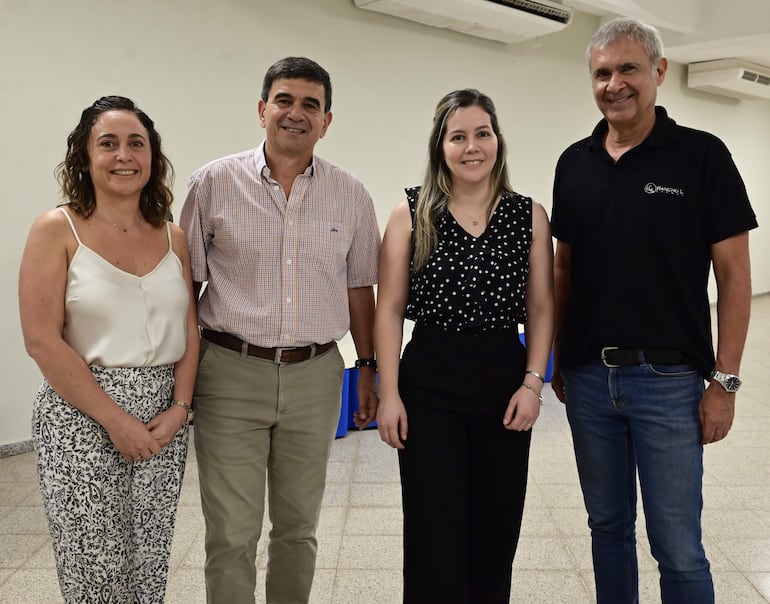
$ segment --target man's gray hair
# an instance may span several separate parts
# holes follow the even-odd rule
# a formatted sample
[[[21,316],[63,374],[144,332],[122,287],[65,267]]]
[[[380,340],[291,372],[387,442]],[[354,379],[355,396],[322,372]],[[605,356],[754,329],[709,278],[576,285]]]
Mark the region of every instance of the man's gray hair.
[[[586,51],[586,58],[590,70],[591,53],[595,49],[601,49],[618,40],[624,38],[641,43],[653,67],[657,67],[664,53],[662,40],[656,28],[652,26],[635,19],[621,17],[610,20],[599,28],[592,37]]]

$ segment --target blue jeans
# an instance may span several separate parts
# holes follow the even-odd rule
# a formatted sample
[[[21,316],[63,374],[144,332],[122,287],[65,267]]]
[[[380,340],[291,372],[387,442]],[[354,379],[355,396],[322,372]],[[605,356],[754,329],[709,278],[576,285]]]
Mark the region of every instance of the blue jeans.
[[[638,472],[650,546],[659,568],[663,604],[710,604],[715,601],[710,569],[701,541],[703,453],[698,408],[705,385],[700,374],[687,365],[643,365],[628,367],[608,368],[600,360],[576,369],[563,369],[567,414],[572,432],[577,465],[591,532],[594,571],[598,604],[638,604],[638,571],[635,530],[636,510],[636,476]]]

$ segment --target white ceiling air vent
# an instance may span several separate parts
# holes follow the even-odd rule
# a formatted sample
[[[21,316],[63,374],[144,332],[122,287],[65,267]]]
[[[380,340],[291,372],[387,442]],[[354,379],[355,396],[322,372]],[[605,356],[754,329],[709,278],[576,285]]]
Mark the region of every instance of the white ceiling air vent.
[[[563,30],[571,21],[573,9],[563,5],[545,0],[354,0],[355,5],[361,8],[391,15],[436,27],[449,29],[473,36],[485,38],[505,43],[514,43]]]
[[[688,86],[716,94],[744,99],[770,99],[770,67],[758,65],[737,59],[722,59],[710,61],[691,63],[688,67]]]

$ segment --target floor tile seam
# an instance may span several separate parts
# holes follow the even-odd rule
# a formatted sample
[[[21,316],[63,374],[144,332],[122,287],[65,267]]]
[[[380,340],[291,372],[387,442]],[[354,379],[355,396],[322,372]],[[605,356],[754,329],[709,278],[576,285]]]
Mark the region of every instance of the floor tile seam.
[[[352,506],[350,502],[350,491],[352,490],[351,486],[354,484],[353,479],[355,477],[359,462],[359,453],[361,450],[361,443],[359,437],[356,446],[356,450],[355,461],[353,465],[353,470],[351,473],[351,478],[348,482],[347,480],[348,488],[345,505],[345,513],[342,522],[342,532],[345,533],[345,529],[347,528]],[[338,548],[337,553],[337,561],[339,562],[340,553]],[[340,550],[342,547],[342,540],[340,540]]]
[[[765,597],[747,574],[755,571],[743,571],[739,569],[734,570],[716,570],[715,572],[712,568],[712,576],[731,575],[735,575],[740,576],[745,579],[749,586],[754,590],[755,594],[765,602],[770,602],[769,598]],[[770,575],[770,572],[766,573]]]
[[[766,596],[760,591],[760,587],[753,581],[751,575],[766,575],[770,580],[770,572],[747,571],[742,573],[746,579],[757,592],[760,598],[765,602],[770,602],[770,595]]]
[[[766,597],[760,590],[758,586],[754,582],[749,575],[752,574],[759,574],[764,573],[770,575],[770,571],[747,571],[739,569],[738,568],[737,573],[743,577],[754,590],[758,596],[766,602],[770,602],[770,598]]]
[[[707,535],[707,539],[705,543],[706,547],[706,557],[713,560],[713,556],[709,553],[715,550],[719,552],[719,556],[723,561],[727,561],[731,568],[727,569],[720,569],[715,571],[712,567],[712,572],[725,573],[741,573],[748,572],[738,566],[721,545],[725,541],[722,539],[712,541]],[[742,542],[745,541],[742,539],[736,539]]]
[[[3,586],[7,585],[12,578],[23,568],[20,567],[13,568],[4,568],[3,570],[13,570],[4,580],[0,580],[0,604],[2,601],[2,596]]]

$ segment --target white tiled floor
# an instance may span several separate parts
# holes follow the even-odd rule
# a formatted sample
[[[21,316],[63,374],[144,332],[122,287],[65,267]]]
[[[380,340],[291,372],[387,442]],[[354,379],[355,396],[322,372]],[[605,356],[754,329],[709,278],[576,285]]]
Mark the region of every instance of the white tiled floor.
[[[704,539],[713,570],[719,604],[756,604],[770,602],[770,378],[770,295],[754,299],[750,333],[741,374],[745,383],[738,397],[735,425],[727,440],[706,448]],[[319,554],[312,600],[314,604],[395,604],[400,602],[401,516],[396,453],[380,442],[377,431],[357,432],[335,441],[329,465],[328,483],[319,531]],[[593,601],[590,542],[571,449],[571,440],[562,406],[546,388],[546,400],[533,439],[529,488],[521,540],[513,571],[512,601],[528,604],[588,603]],[[0,459],[0,603],[11,604],[61,602],[47,529],[36,486],[32,453]],[[203,522],[199,506],[195,458],[191,451],[174,541],[166,602],[173,604],[192,604],[205,601],[203,581]],[[642,528],[639,540],[642,603],[660,602],[656,570]],[[257,564],[261,572],[265,564],[265,550],[261,543]],[[257,588],[257,602],[264,602],[262,587]]]

